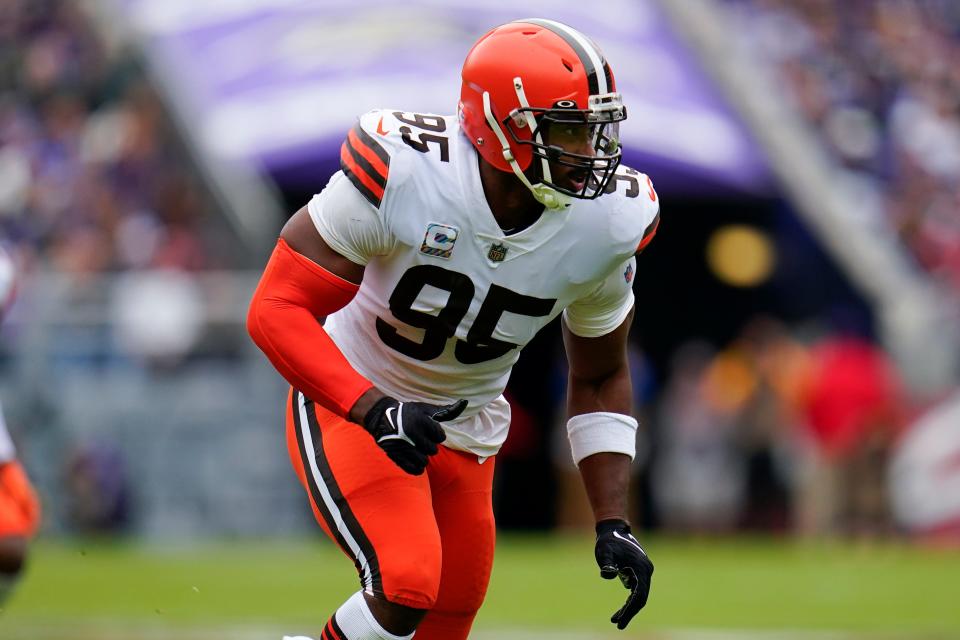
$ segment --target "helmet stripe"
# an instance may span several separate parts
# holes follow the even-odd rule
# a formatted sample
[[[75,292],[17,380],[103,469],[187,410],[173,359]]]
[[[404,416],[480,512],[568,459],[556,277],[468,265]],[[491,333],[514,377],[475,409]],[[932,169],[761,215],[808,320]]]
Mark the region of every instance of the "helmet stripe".
[[[611,70],[609,65],[605,59],[603,61],[603,67],[604,77],[608,88],[608,92],[612,92],[614,87]]]
[[[605,94],[611,91],[609,68],[603,56],[595,45],[591,41],[578,31],[566,25],[555,21],[535,18],[515,21],[517,22],[528,23],[543,27],[563,38],[578,56],[587,76],[589,91],[590,95]]]

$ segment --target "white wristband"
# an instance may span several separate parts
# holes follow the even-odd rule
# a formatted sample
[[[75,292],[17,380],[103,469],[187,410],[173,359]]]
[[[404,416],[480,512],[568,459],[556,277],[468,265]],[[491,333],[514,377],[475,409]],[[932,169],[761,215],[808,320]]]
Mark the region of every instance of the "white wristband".
[[[596,453],[605,452],[622,453],[634,458],[636,450],[636,432],[639,424],[632,416],[612,412],[595,412],[573,416],[567,422],[568,436],[574,461],[577,465],[583,459]]]

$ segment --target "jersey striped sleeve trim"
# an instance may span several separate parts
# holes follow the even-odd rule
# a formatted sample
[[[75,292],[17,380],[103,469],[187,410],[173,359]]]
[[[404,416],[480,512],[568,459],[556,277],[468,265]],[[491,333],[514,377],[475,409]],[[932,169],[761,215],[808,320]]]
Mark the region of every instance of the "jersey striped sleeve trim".
[[[654,219],[645,231],[643,236],[637,248],[635,253],[639,253],[645,249],[648,244],[652,241],[658,229],[660,221],[660,213],[659,209]]]
[[[357,123],[349,132],[341,148],[340,159],[341,168],[355,186],[371,204],[379,208],[383,198],[389,171],[390,158],[384,147],[370,135]]]
[[[347,640],[347,637],[340,628],[335,619],[335,613],[329,620],[327,624],[323,629],[321,639],[324,640]]]
[[[331,632],[332,637],[336,640],[348,640],[347,635],[343,632],[338,623],[335,614],[330,617],[329,625]]]

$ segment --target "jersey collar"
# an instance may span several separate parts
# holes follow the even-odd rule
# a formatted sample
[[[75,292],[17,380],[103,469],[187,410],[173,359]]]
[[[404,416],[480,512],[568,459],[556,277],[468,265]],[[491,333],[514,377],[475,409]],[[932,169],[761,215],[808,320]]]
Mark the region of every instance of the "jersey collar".
[[[508,235],[499,227],[486,199],[480,176],[477,151],[463,135],[454,136],[454,155],[457,161],[464,206],[471,222],[471,235],[482,251],[486,252],[493,242],[507,246],[506,256],[500,261],[487,260],[494,267],[530,252],[545,244],[564,227],[568,220],[574,205],[561,210],[545,211],[536,222],[516,234]]]

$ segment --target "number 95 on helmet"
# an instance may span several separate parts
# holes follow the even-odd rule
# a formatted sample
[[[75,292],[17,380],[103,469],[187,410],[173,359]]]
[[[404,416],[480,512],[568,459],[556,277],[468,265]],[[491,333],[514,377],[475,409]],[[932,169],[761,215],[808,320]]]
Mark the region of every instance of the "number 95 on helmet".
[[[598,47],[582,33],[566,25],[546,19],[525,19],[498,26],[480,38],[467,55],[462,71],[462,85],[459,112],[462,127],[483,159],[501,171],[512,171],[547,208],[557,209],[570,205],[572,198],[593,199],[603,194],[621,160],[618,123],[626,118],[626,111],[609,65]]]

